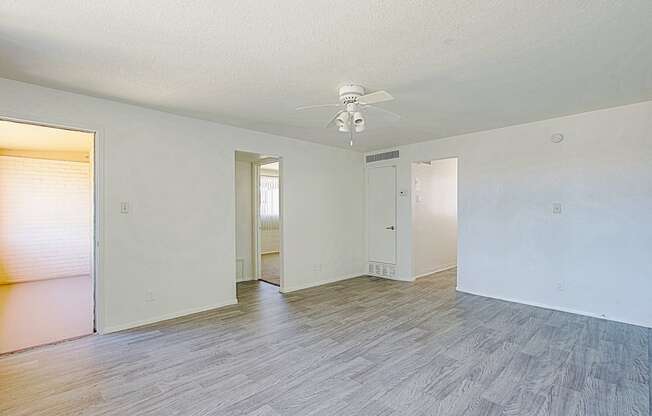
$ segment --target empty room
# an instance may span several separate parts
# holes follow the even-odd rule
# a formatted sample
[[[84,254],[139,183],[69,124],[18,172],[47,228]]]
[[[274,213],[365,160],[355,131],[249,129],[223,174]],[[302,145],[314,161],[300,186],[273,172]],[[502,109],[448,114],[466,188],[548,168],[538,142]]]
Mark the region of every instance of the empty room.
[[[390,416],[651,416],[652,388],[652,2],[648,0],[486,1],[180,1],[109,2],[0,1],[0,414],[10,416],[235,415],[250,416],[367,415]]]

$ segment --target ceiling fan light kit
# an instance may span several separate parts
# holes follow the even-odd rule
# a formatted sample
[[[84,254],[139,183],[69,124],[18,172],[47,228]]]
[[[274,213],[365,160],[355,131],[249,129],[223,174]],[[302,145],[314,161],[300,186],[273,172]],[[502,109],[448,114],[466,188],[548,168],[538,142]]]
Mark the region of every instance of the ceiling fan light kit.
[[[364,120],[361,113],[358,111],[357,111],[353,113],[353,122],[356,126],[364,123]]]
[[[297,108],[298,111],[326,107],[340,107],[340,109],[331,119],[326,125],[327,128],[337,125],[339,131],[345,133],[349,133],[351,147],[353,144],[353,132],[357,133],[361,133],[366,129],[365,112],[366,108],[375,108],[380,110],[384,113],[397,119],[401,117],[387,110],[381,109],[372,105],[373,104],[389,101],[395,98],[385,91],[379,91],[367,94],[364,87],[357,85],[345,85],[339,88],[339,104],[328,104],[301,106]]]
[[[336,119],[338,126],[340,132],[349,132],[349,117],[350,119],[349,113],[345,111],[341,111],[338,115]]]

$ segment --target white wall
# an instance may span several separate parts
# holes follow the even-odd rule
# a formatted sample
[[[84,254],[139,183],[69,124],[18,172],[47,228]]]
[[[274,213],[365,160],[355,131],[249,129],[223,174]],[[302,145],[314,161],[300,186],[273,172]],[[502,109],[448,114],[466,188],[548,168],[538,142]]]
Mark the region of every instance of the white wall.
[[[399,147],[398,176],[400,189],[410,190],[411,162],[458,156],[458,218],[459,222],[458,287],[463,291],[597,316],[652,327],[652,264],[650,253],[652,241],[652,102],[637,104]],[[398,259],[399,277],[409,281],[412,277],[412,226],[410,198],[398,198]],[[550,136],[557,132],[565,134],[565,140],[557,145],[550,141]],[[562,203],[562,215],[552,215],[552,203]]]
[[[252,183],[252,162],[236,161],[235,179],[236,205],[236,258],[242,261],[243,265],[242,281],[254,279],[253,252],[253,215],[252,208],[253,204]]]
[[[457,159],[445,159],[433,161],[428,164],[416,163],[412,165],[412,220],[413,276],[418,277],[455,266],[457,261]]]
[[[280,252],[280,229],[261,229],[261,254]]]
[[[235,205],[234,190],[235,150],[280,155],[283,159],[284,253],[284,290],[291,290],[364,273],[364,191],[362,155],[351,151],[250,131],[105,100],[0,79],[0,116],[96,130],[101,144],[99,167],[103,178],[100,193],[104,205],[100,206],[100,257],[98,309],[100,330],[110,331],[235,302]],[[130,214],[119,214],[120,201],[130,201]],[[148,290],[152,292],[154,301],[145,301]]]
[[[91,227],[92,221],[90,163],[84,162],[5,156],[0,156],[0,284],[88,275],[90,274],[92,239]]]
[[[279,176],[279,171],[277,170],[264,168],[269,165],[262,165],[260,169],[260,174],[264,176]],[[278,162],[274,162],[274,164],[278,164]]]

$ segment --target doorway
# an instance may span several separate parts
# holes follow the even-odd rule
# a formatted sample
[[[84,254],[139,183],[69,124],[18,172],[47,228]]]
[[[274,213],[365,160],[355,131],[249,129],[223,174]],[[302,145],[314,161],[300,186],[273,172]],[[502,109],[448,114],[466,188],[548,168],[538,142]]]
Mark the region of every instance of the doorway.
[[[277,291],[283,287],[282,268],[282,206],[281,202],[282,188],[282,159],[276,156],[236,151],[235,159],[236,227],[236,282],[243,282],[255,280],[272,287]]]
[[[258,197],[257,204],[257,217],[258,229],[256,258],[259,264],[259,280],[280,287],[280,191],[279,160],[271,158],[262,160],[257,165],[257,177],[258,181],[257,192]]]
[[[457,214],[458,164],[457,158],[444,159],[416,162],[411,165],[412,187],[412,238],[413,260],[413,276],[417,278],[427,276],[446,271],[456,272],[457,260],[458,218]],[[454,272],[449,275],[454,276]]]
[[[92,334],[95,330],[94,303],[94,190],[93,167],[94,133],[64,129],[0,119],[0,354]]]

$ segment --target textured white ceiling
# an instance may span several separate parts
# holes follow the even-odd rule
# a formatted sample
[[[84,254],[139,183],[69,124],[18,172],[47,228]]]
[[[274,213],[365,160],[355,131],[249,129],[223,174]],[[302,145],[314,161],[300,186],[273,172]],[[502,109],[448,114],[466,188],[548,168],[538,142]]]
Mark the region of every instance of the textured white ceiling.
[[[0,149],[25,150],[50,151],[67,151],[90,152],[94,135],[91,133],[68,130],[43,126],[0,120]]]
[[[391,126],[369,114],[367,131],[358,137],[356,150],[370,150],[652,99],[652,0],[447,0],[433,1],[249,0],[143,1],[123,0],[101,1],[75,0],[5,0],[0,3],[0,77],[4,77],[144,105],[173,112],[320,143],[349,146],[344,135],[320,127],[330,116],[329,110],[295,114],[295,105],[335,102],[339,84],[357,82],[372,90],[387,89],[397,99],[382,106],[403,115],[401,123]]]

